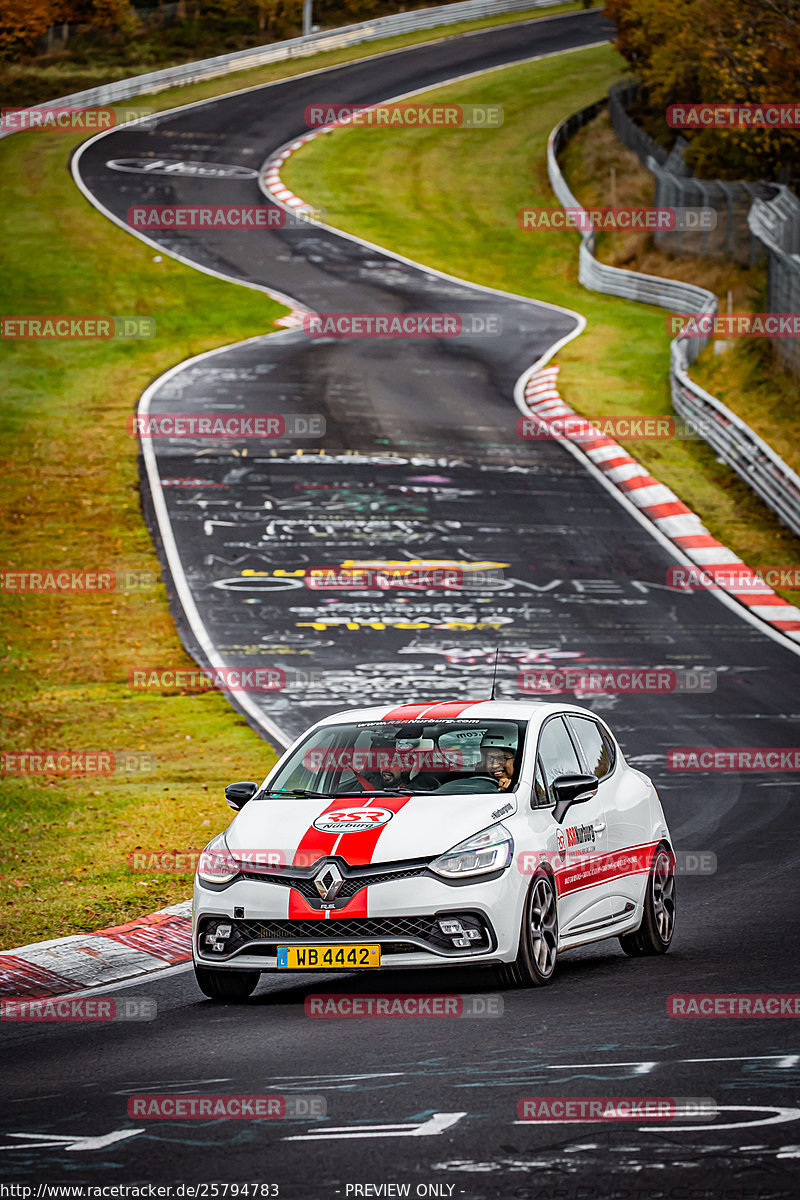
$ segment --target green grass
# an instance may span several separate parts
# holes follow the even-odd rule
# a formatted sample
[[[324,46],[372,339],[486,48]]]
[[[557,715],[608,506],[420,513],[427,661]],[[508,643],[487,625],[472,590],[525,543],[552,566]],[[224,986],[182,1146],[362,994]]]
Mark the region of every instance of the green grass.
[[[623,60],[611,47],[598,47],[509,68],[426,94],[426,100],[502,104],[506,113],[502,128],[490,131],[348,128],[308,143],[287,162],[282,173],[286,185],[316,207],[325,209],[327,222],[441,270],[483,284],[581,310],[589,322],[583,335],[559,351],[561,391],[566,401],[585,416],[672,415],[668,381],[668,342],[664,310],[592,293],[578,285],[578,235],[572,232],[528,232],[518,229],[517,212],[524,207],[557,205],[546,176],[546,138],[557,121],[603,95],[624,70]],[[630,451],[704,519],[710,530],[754,567],[798,562],[799,543],[702,441],[676,440],[628,443]],[[508,434],[518,416],[509,396]],[[785,592],[795,603],[800,596]]]
[[[6,948],[36,938],[102,927],[186,897],[189,879],[133,875],[125,857],[137,847],[198,847],[228,822],[221,787],[233,778],[263,775],[275,755],[216,692],[200,696],[131,692],[126,680],[132,666],[191,666],[177,638],[161,582],[156,590],[139,594],[0,595],[4,641],[2,696],[4,750],[97,749],[150,752],[158,759],[155,772],[138,776],[12,777],[2,780],[0,857],[0,944]],[[139,569],[160,572],[140,508],[136,443],[127,434],[126,421],[144,387],[166,367],[205,349],[267,331],[283,309],[260,293],[218,281],[176,263],[117,229],[83,200],[67,171],[69,139],[55,133],[8,138],[1,147],[6,223],[0,309],[5,314],[146,314],[156,318],[156,337],[139,342],[2,342],[4,385],[0,406],[5,450],[2,468],[2,563],[5,568]]]

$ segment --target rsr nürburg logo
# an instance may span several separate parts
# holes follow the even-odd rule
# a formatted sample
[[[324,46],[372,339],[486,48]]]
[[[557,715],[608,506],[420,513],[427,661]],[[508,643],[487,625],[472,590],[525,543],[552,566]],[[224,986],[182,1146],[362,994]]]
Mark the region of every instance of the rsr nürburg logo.
[[[314,820],[313,827],[321,832],[338,833],[363,832],[379,828],[388,823],[394,815],[389,809],[365,807],[363,808],[350,808],[324,813]]]

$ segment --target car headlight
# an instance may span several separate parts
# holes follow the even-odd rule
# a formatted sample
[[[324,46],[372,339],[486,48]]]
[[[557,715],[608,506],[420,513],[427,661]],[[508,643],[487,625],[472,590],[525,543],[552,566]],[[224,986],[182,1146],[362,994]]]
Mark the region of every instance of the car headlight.
[[[207,845],[199,857],[197,867],[197,875],[202,881],[216,884],[221,884],[229,882],[238,874],[240,868],[227,846],[224,834],[220,834]]]
[[[462,877],[483,874],[506,868],[513,860],[513,837],[503,824],[496,824],[474,835],[455,846],[430,864],[430,869],[438,874],[449,877]]]

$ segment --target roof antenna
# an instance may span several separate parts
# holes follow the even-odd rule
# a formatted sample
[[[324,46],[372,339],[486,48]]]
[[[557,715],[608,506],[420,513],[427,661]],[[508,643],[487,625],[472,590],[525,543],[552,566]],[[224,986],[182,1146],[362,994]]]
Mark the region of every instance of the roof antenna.
[[[496,652],[490,700],[495,700],[495,691],[497,675],[497,670],[499,654],[499,647],[498,645]]]

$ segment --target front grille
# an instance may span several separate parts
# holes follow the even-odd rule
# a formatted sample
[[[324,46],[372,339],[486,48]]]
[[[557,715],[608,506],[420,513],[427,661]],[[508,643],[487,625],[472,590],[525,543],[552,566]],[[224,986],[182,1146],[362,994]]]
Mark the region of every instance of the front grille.
[[[402,918],[363,918],[262,921],[237,920],[233,922],[235,937],[243,942],[258,940],[290,941],[351,940],[363,941],[373,939],[412,937],[428,940],[436,929],[434,918],[429,916]]]
[[[323,861],[335,861],[344,878],[342,885],[334,900],[336,908],[344,907],[357,893],[365,887],[385,882],[422,876],[427,873],[427,862],[417,863],[396,867],[386,867],[382,870],[350,867],[341,859],[320,860],[313,869],[313,875],[308,872],[298,873],[290,870],[266,872],[242,872],[240,877],[249,880],[272,883],[293,888],[313,907],[319,908],[323,904],[313,879]]]

